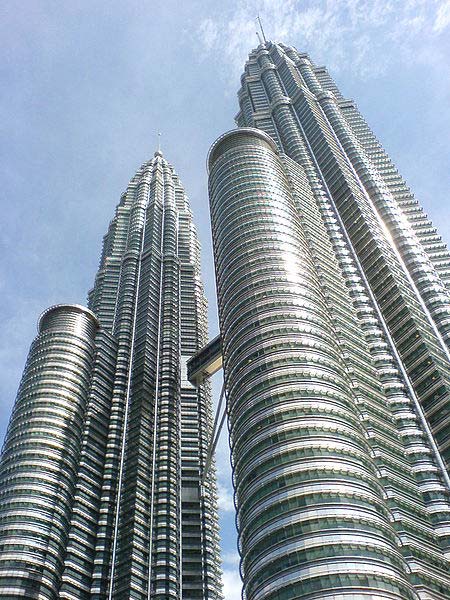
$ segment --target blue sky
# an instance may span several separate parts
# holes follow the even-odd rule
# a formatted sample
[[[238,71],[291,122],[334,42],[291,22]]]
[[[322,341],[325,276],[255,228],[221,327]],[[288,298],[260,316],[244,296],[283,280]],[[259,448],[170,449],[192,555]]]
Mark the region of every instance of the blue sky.
[[[39,312],[57,302],[84,302],[98,264],[101,240],[123,189],[138,166],[154,154],[158,131],[162,132],[162,151],[178,172],[189,194],[203,247],[203,270],[210,307],[211,335],[217,331],[207,197],[205,158],[213,139],[234,126],[240,74],[247,55],[256,44],[255,15],[260,12],[268,39],[285,42],[309,53],[316,63],[327,65],[344,94],[355,101],[446,240],[450,240],[449,200],[450,146],[450,0],[292,0],[180,1],[94,0],[3,0],[0,10],[0,48],[3,59],[0,69],[1,161],[0,290],[3,298],[0,307],[0,439],[4,432]],[[226,600],[240,597],[226,439],[224,435],[217,456],[220,488]]]

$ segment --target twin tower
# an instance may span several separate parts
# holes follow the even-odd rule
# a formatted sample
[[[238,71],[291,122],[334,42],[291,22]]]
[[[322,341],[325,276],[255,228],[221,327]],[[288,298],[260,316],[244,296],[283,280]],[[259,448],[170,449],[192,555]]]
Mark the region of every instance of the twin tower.
[[[212,360],[223,363],[244,600],[448,600],[450,596],[450,257],[448,250],[352,101],[343,98],[327,71],[293,48],[267,41],[251,53],[240,81],[238,127],[215,141],[208,158],[210,203],[221,337],[215,344],[207,346],[206,301],[200,276],[199,244],[186,195],[171,165],[158,152],[138,170],[122,196],[103,243],[100,265],[87,307],[58,304],[40,317],[38,335],[32,344],[9,425],[0,464],[0,596],[12,600],[221,600],[222,594],[214,464],[211,460],[213,428],[209,373]]]

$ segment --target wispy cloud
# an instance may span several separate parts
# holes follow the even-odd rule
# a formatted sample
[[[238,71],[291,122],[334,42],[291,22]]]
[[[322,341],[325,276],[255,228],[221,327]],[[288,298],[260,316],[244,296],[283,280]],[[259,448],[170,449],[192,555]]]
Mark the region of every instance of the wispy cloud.
[[[443,31],[450,26],[450,0],[445,0],[439,7],[437,11],[436,18],[434,24],[434,30],[439,33]]]
[[[223,553],[222,558],[222,563],[226,565],[230,565],[236,568],[238,567],[240,560],[239,552],[235,551],[233,552],[227,552]]]
[[[314,59],[325,62],[335,72],[342,70],[344,65],[361,76],[383,72],[387,65],[387,52],[379,52],[388,45],[395,46],[396,54],[402,53],[406,58],[432,38],[442,34],[450,25],[450,0],[338,0],[286,0],[282,3],[277,0],[238,0],[232,8],[226,9],[220,14],[206,16],[199,24],[195,34],[208,52],[217,54],[217,59],[224,63],[223,75],[227,78],[241,72],[250,48],[257,45],[256,32],[257,28],[256,15],[261,15],[267,38],[295,45],[302,49],[307,49]]]
[[[220,511],[227,512],[233,512],[235,511],[233,499],[233,494],[230,488],[226,484],[219,482],[218,487],[218,506]]]
[[[229,570],[225,569],[223,572],[223,589],[225,600],[241,600],[241,596],[242,584],[239,576],[236,570]]]
[[[219,35],[219,26],[213,19],[209,18],[204,18],[201,22],[199,26],[199,31],[201,39],[205,49],[208,51],[213,47],[217,40]]]

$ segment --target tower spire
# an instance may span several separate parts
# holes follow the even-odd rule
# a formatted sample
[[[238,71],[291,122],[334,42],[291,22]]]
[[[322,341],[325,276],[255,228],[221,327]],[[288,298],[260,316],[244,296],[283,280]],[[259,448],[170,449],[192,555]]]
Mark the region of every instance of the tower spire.
[[[155,157],[159,156],[162,157],[161,146],[161,132],[158,132],[157,135],[157,150],[156,150],[154,155]]]
[[[267,42],[267,41],[262,24],[259,14],[258,13],[257,18],[259,25],[261,31],[262,37],[265,43]],[[259,35],[258,36],[259,38]]]

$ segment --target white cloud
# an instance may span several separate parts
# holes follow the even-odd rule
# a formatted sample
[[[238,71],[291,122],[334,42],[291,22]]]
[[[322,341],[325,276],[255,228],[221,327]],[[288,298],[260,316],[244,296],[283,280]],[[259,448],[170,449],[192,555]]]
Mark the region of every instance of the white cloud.
[[[233,512],[235,511],[233,499],[233,494],[230,488],[219,481],[218,486],[218,506],[220,511],[227,512]]]
[[[260,13],[267,38],[296,45],[301,49],[307,49],[313,59],[326,62],[328,67],[335,72],[342,70],[344,65],[363,76],[383,71],[391,53],[385,51],[387,43],[406,60],[431,37],[442,31],[450,24],[450,0],[396,0],[318,0],[314,2],[306,0],[262,0],[238,0],[229,10],[225,9],[219,16],[206,16],[197,28],[197,32],[206,50],[216,54],[217,60],[224,64],[223,76],[234,81],[248,56],[249,49],[258,45],[256,34],[257,27],[256,14]]]
[[[240,560],[239,552],[235,551],[231,551],[233,552],[226,552],[222,554],[222,560],[223,564],[232,566],[236,568],[238,568]]]
[[[241,595],[242,585],[241,580],[239,574],[236,570],[229,570],[227,569],[223,571],[223,582],[224,586],[223,589],[225,600],[241,600]]]
[[[217,23],[210,18],[206,18],[201,21],[199,28],[201,39],[206,50],[208,51],[212,48],[216,41],[218,37],[219,32]]]
[[[447,0],[439,6],[434,24],[434,30],[439,33],[446,29],[450,24],[450,0]]]

